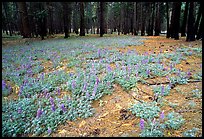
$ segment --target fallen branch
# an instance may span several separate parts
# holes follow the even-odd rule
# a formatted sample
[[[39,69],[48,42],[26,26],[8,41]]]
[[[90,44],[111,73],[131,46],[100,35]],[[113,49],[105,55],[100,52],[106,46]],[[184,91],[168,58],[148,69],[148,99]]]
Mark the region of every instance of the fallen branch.
[[[161,82],[157,83],[159,82],[153,83],[149,83],[147,82],[144,84],[149,85],[156,85],[165,84],[169,84],[171,82],[168,81],[166,82]],[[189,80],[188,83],[201,82],[203,81],[201,80]]]
[[[175,112],[181,113],[188,112],[192,112],[194,113],[200,110],[195,110],[196,109],[192,110],[179,110]],[[199,109],[201,110],[203,109]]]

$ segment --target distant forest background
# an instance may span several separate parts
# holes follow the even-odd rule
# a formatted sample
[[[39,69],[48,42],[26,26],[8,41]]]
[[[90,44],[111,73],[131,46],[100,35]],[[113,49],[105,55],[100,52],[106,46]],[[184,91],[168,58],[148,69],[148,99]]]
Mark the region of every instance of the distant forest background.
[[[44,38],[46,36],[51,36],[55,34],[65,33],[65,38],[68,38],[72,32],[80,35],[81,36],[85,36],[85,34],[100,34],[101,38],[105,34],[110,34],[115,33],[119,35],[122,34],[126,35],[127,34],[137,35],[158,36],[162,33],[166,33],[167,38],[173,38],[178,39],[181,37],[186,36],[186,41],[192,41],[202,38],[203,22],[203,18],[201,10],[202,6],[200,2],[2,2],[2,32],[8,35],[21,35],[25,38],[38,37]]]

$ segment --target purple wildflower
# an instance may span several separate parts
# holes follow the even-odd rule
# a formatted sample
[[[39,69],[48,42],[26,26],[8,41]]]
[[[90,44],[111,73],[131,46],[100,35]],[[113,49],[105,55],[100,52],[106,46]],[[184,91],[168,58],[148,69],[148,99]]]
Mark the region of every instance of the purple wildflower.
[[[20,89],[19,88],[18,96],[20,96],[22,94],[22,90]]]
[[[114,64],[116,65],[116,69],[120,68],[119,67],[119,64],[118,63]]]
[[[96,94],[98,85],[97,82],[96,82],[94,86],[94,90],[93,91],[92,96],[96,96],[94,95]]]
[[[27,98],[31,98],[31,94],[29,94],[31,93],[27,94]]]
[[[46,96],[47,100],[50,96],[50,93],[47,93]]]
[[[67,95],[67,100],[68,102],[71,101],[70,97],[68,96]]]
[[[47,131],[49,135],[50,134],[51,134],[52,131],[50,127],[49,126]]]
[[[131,68],[128,64],[128,72],[130,75],[131,71]]]
[[[55,105],[53,103],[51,106],[51,110],[54,112],[56,109],[55,110]]]
[[[25,85],[29,82],[28,81],[27,79],[23,81],[23,85]]]
[[[142,64],[146,64],[146,60],[144,60],[146,59],[142,60]]]
[[[76,81],[74,79],[72,82],[72,89],[75,89],[76,85]]]
[[[154,118],[152,123],[153,123],[154,126],[156,122],[156,119]]]
[[[136,71],[136,77],[138,77],[138,71]]]
[[[37,111],[37,118],[40,118],[41,114],[42,116],[43,111],[39,108]]]
[[[64,105],[65,104],[61,104],[61,108],[63,111],[64,113],[66,110],[66,109]]]
[[[20,107],[19,106],[18,111],[19,114],[22,113],[22,108]]]
[[[192,75],[190,71],[187,72],[187,77],[190,77]]]
[[[107,67],[107,71],[109,74],[112,70],[110,65],[108,65]]]
[[[86,97],[89,98],[90,96],[88,90],[86,93]]]
[[[82,92],[85,92],[87,86],[87,82],[85,82],[83,87]]]
[[[177,75],[180,76],[180,70],[178,70]]]
[[[167,75],[166,78],[166,79],[170,81],[170,79]]]
[[[52,106],[54,104],[54,100],[51,96],[50,98],[50,102]]]
[[[123,72],[126,72],[126,67],[124,65],[122,68]]]
[[[107,83],[108,88],[109,87],[110,87],[111,84],[109,80]]]
[[[6,83],[3,79],[2,81],[2,89],[5,89],[6,87]]]
[[[162,49],[160,49],[160,53],[162,53]]]
[[[167,67],[162,68],[166,71],[167,71]]]
[[[150,70],[148,68],[146,71],[147,75],[150,75]]]
[[[96,77],[96,82],[97,86],[99,82],[99,78],[97,77]]]
[[[41,79],[44,80],[44,73],[41,74]]]
[[[57,88],[58,95],[60,95],[60,88]]]
[[[47,95],[48,91],[46,88],[43,92],[43,96],[45,97]]]
[[[148,52],[145,52],[144,55],[148,55]]]
[[[164,117],[164,110],[163,110],[160,115],[160,117],[163,121]]]
[[[164,86],[162,86],[161,89],[161,94],[163,97],[164,91]]]
[[[102,50],[98,49],[98,54],[97,52],[98,56],[99,58],[101,54],[101,51]]]
[[[144,119],[141,119],[140,122],[140,129],[143,130],[144,128]]]

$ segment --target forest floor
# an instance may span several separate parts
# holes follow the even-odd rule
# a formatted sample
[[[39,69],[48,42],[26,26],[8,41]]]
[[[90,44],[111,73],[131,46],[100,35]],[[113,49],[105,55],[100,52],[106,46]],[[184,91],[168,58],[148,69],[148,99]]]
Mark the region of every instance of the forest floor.
[[[106,137],[110,136],[115,137],[131,137],[138,136],[140,131],[139,124],[140,119],[135,117],[129,112],[125,110],[135,101],[134,96],[134,92],[129,93],[123,90],[119,85],[114,85],[114,91],[112,95],[107,95],[101,98],[104,105],[100,106],[100,101],[95,101],[92,106],[96,109],[96,114],[92,117],[85,119],[79,119],[73,122],[68,121],[63,125],[59,126],[57,133],[52,134],[53,137],[73,136],[95,136]],[[178,130],[165,130],[165,137],[182,137],[182,133],[188,129],[195,127],[199,129],[197,136],[202,135],[202,98],[190,97],[192,96],[191,92],[197,88],[202,91],[202,82],[193,82],[185,85],[178,85],[170,91],[170,95],[165,97],[166,101],[167,101],[161,109],[164,110],[165,114],[171,111],[175,111],[179,112],[183,116],[186,121],[184,125]],[[140,54],[152,51],[157,54],[161,52],[160,51],[162,48],[162,53],[166,53],[174,51],[178,48],[187,47],[195,47],[202,46],[202,41],[186,42],[183,37],[178,40],[168,39],[164,36],[154,37],[142,37],[148,40],[144,40],[144,44],[139,46],[131,46],[123,48],[119,48],[118,51],[126,52],[130,50],[136,50]],[[192,71],[197,71],[202,63],[202,57],[191,56],[186,61],[182,61],[181,64],[175,66],[180,69],[186,72],[189,68]],[[140,94],[136,97],[141,100],[148,102],[152,101],[151,99],[153,96],[152,88],[148,85],[138,84],[137,87]],[[160,77],[153,79],[149,80],[149,82],[156,84],[162,83],[166,82],[164,77]],[[189,103],[193,101],[197,104],[193,109],[189,109]],[[172,108],[168,103],[172,103],[177,105],[176,109]],[[128,117],[127,119],[124,117]]]
[[[136,117],[129,111],[127,111],[131,104],[137,102],[137,100],[143,100],[146,102],[151,102],[154,96],[152,86],[159,84],[168,84],[166,77],[158,77],[146,80],[150,85],[139,83],[133,88],[129,91],[125,91],[119,84],[113,84],[113,93],[109,95],[105,95],[99,100],[93,101],[92,106],[95,110],[94,115],[85,119],[78,118],[77,120],[73,121],[66,121],[65,123],[58,126],[56,131],[49,136],[56,137],[66,137],[70,136],[75,137],[79,136],[88,137],[92,136],[101,137],[109,137],[107,136],[115,137],[119,136],[126,137],[138,137],[141,131],[139,126],[140,118]],[[197,82],[189,82],[185,84],[176,85],[173,89],[170,90],[170,94],[168,96],[164,96],[164,102],[160,109],[163,110],[165,115],[170,112],[174,111],[182,115],[186,122],[177,130],[168,129],[164,131],[164,137],[183,137],[182,133],[187,130],[194,128],[199,128],[195,136],[202,136],[202,98],[193,96],[192,90],[198,89],[202,94],[202,80]],[[119,48],[113,49],[120,52],[127,53],[131,50],[137,51],[139,54],[143,54],[146,52],[154,54],[173,52],[179,48],[187,48],[202,47],[202,41],[185,42],[185,38],[181,38],[178,40],[168,39],[164,36],[144,36],[145,40],[143,40],[144,44],[138,46],[132,45],[123,48]],[[201,69],[202,59],[202,55],[194,55],[192,56],[187,56],[187,60],[183,60],[178,64],[174,66],[182,71],[187,72],[189,69],[193,75]],[[18,39],[16,40],[3,40],[3,47],[11,46],[17,43],[29,43],[32,39],[24,39],[20,40]],[[48,68],[43,71],[50,71],[50,63],[45,63],[43,66]],[[13,99],[17,98],[17,94],[15,93],[10,95],[7,99]],[[67,68],[66,66],[65,71],[72,71],[72,68]],[[114,70],[115,64],[112,62],[111,66]],[[33,39],[34,41],[38,41],[40,39]],[[113,48],[109,47],[108,49],[110,50]],[[64,64],[67,64],[66,60]],[[166,61],[163,61],[165,65]],[[95,37],[94,35],[91,37]]]

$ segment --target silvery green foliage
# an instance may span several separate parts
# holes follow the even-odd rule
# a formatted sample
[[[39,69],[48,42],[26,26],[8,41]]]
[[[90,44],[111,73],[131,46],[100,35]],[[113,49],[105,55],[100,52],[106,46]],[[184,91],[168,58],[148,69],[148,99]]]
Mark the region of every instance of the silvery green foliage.
[[[169,120],[165,121],[165,123],[166,127],[172,129],[176,130],[180,128],[184,123],[186,121],[181,117],[183,116],[178,113],[172,112],[171,112],[167,115],[167,119]]]
[[[164,70],[164,66],[161,64],[155,63],[150,65],[150,69],[152,70],[152,74],[156,76],[160,76],[158,77],[163,76],[167,76],[165,75],[169,74],[169,72]]]
[[[153,129],[151,132],[151,129],[146,129],[142,130],[142,131],[139,135],[142,137],[163,137],[164,135],[162,131],[158,129]]]
[[[193,95],[192,96],[192,97],[201,98],[202,98],[202,90],[196,89],[194,90],[192,90]]]
[[[194,108],[196,105],[196,103],[192,100],[188,102],[189,109],[190,108]]]
[[[123,89],[127,91],[136,86],[137,80],[137,78],[135,77],[129,77],[128,79],[126,78],[119,78],[121,77],[117,78],[116,77],[115,82],[121,85]]]
[[[198,130],[199,129],[194,127],[191,129],[183,132],[182,135],[185,137],[196,137],[196,133]]]
[[[169,101],[169,106],[173,108],[175,108],[179,105],[178,104],[170,102]]]
[[[153,88],[153,92],[154,92],[154,94],[156,94],[161,96],[166,96],[169,95],[171,89],[171,87],[168,85],[167,86],[164,86],[164,85],[160,85]],[[162,89],[162,88],[164,88]],[[164,90],[163,90],[164,89]],[[163,92],[162,92],[163,91]]]
[[[128,109],[135,115],[137,116],[135,117],[139,117],[145,119],[154,119],[152,118],[157,117],[160,111],[160,109],[156,104],[158,103],[154,102],[142,102],[144,103],[139,102],[135,104],[131,104],[133,105]]]
[[[198,72],[194,74],[193,73],[193,78],[198,80],[202,80],[202,71]]]
[[[187,74],[184,72],[180,72],[180,75],[168,78],[170,79],[170,83],[173,84],[177,84],[175,83],[182,84],[187,84],[188,82]]]
[[[31,123],[33,119],[34,119],[36,115],[37,107],[33,99],[32,99],[25,98],[20,101],[15,101],[7,102],[3,103],[5,104],[2,108],[2,136],[14,136],[14,137],[23,133],[25,133],[23,132],[31,126]],[[23,112],[19,113],[18,114],[18,109],[21,108]]]
[[[165,126],[160,120],[162,119],[156,120],[157,119],[152,120],[154,119],[147,119],[147,123],[146,121],[145,124],[146,122],[144,130],[142,130],[140,134],[139,135],[139,136],[144,137],[163,137],[164,135],[163,130],[164,132]]]
[[[10,85],[6,84],[6,83],[3,79],[2,82],[2,96],[5,97],[6,97],[10,94],[11,94],[12,89]]]
[[[38,79],[31,77],[26,79],[27,81],[27,82],[21,85],[21,89],[22,88],[20,91],[21,94],[20,97],[26,97],[27,95],[28,94],[33,95],[37,93],[43,92],[46,88],[47,91],[53,91],[61,84],[65,83],[69,77],[68,76],[64,71],[58,71],[50,73],[49,73],[45,75],[43,79],[42,78],[39,74]]]

